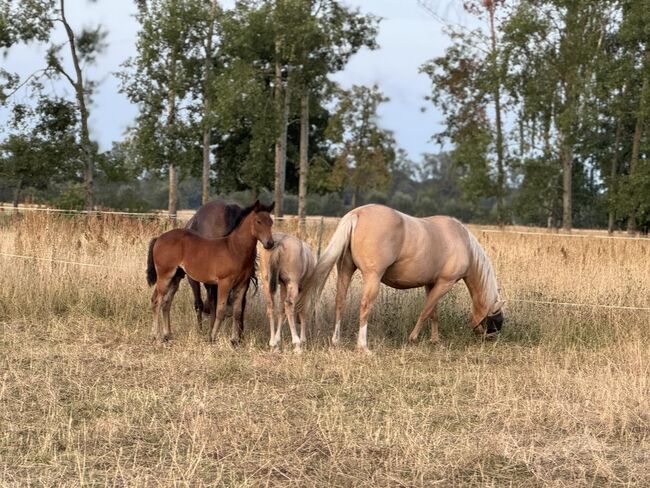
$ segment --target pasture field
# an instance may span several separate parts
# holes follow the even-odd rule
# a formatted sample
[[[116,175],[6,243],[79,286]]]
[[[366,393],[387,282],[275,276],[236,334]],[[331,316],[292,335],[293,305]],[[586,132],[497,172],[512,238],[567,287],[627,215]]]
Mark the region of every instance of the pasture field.
[[[334,350],[327,345],[333,322],[333,279],[325,290],[303,355],[292,354],[286,327],[283,353],[270,353],[261,291],[249,297],[244,346],[232,350],[222,330],[222,342],[211,346],[196,328],[189,287],[183,283],[172,308],[174,341],[163,346],[150,342],[150,293],[144,276],[148,240],[170,226],[164,222],[112,216],[97,217],[32,214],[0,219],[0,253],[43,258],[39,260],[0,256],[0,486],[36,485],[189,486],[650,486],[650,315],[648,311],[530,303],[542,301],[650,307],[650,240],[603,239],[474,231],[493,262],[506,304],[506,327],[497,341],[481,342],[467,328],[470,301],[462,283],[440,304],[441,344],[430,345],[426,327],[417,346],[405,344],[424,300],[422,291],[397,292],[383,287],[368,327],[371,357],[354,352],[360,285],[352,284],[342,347]],[[307,239],[315,244],[319,225],[310,223]],[[278,222],[277,230],[297,231],[293,222]],[[324,230],[324,246],[334,228],[329,223]],[[50,259],[96,264],[92,266],[47,261]]]

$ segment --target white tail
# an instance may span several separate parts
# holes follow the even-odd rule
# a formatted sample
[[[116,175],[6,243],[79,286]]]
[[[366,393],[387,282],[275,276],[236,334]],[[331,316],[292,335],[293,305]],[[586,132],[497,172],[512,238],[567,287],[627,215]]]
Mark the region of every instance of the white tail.
[[[326,248],[320,258],[312,274],[302,287],[301,291],[301,295],[296,305],[297,310],[309,309],[315,299],[319,297],[322,291],[328,276],[337,260],[349,249],[352,233],[356,226],[358,218],[358,214],[348,213],[340,221],[335,232]]]

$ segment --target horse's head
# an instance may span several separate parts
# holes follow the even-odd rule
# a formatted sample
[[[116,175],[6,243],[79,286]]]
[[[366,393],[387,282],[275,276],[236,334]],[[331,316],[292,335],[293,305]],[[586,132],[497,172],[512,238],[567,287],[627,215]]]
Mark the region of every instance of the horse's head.
[[[486,316],[480,323],[484,328],[486,334],[490,335],[499,332],[502,328],[504,320],[504,317],[502,309],[504,301],[497,301],[490,309],[489,313]]]
[[[257,200],[253,206],[252,217],[252,234],[262,244],[265,249],[271,249],[274,245],[272,234],[272,227],[273,221],[270,214],[274,207],[274,203],[268,206],[263,205]]]

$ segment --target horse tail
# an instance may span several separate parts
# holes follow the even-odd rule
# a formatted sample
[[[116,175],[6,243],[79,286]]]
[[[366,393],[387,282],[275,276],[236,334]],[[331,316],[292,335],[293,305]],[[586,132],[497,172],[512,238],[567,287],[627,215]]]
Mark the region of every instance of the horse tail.
[[[157,275],[153,255],[153,248],[158,238],[152,238],[149,244],[147,263],[147,281],[149,286],[153,286],[157,280]]]
[[[282,246],[278,245],[271,253],[269,261],[269,288],[272,295],[276,292],[279,279],[279,263],[282,251]]]
[[[299,311],[310,308],[312,303],[322,292],[327,278],[336,262],[349,248],[352,235],[358,220],[358,215],[354,213],[348,213],[340,221],[335,232],[326,248],[317,263],[313,272],[303,285],[301,295],[296,305],[296,309]]]

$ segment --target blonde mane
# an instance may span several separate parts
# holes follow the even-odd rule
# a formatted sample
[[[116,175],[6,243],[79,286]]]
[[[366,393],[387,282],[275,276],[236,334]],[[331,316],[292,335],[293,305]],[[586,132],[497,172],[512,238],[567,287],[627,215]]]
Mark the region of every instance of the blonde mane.
[[[489,258],[473,234],[466,228],[468,236],[469,245],[471,253],[471,259],[470,272],[474,277],[476,285],[478,286],[477,295],[473,301],[473,310],[478,318],[480,320],[490,312],[490,308],[499,300],[499,291],[494,271]]]

